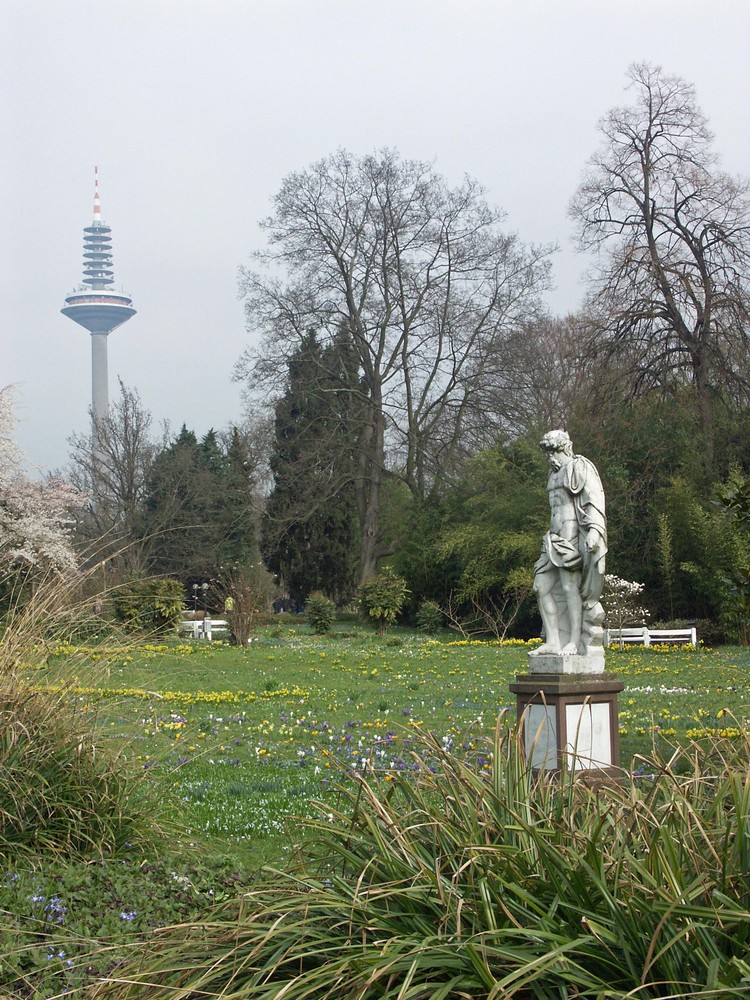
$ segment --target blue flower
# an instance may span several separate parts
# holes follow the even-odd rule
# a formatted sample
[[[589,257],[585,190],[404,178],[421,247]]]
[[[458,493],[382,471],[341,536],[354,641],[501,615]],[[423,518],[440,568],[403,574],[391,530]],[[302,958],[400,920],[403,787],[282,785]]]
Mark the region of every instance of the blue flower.
[[[66,907],[62,903],[60,896],[54,896],[49,898],[44,908],[44,912],[47,918],[57,923],[62,923],[64,918],[68,911]]]

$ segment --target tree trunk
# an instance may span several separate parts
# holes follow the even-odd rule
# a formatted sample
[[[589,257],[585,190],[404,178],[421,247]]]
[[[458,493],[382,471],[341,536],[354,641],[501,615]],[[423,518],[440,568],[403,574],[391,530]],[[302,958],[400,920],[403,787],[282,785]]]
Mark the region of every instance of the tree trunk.
[[[712,474],[715,456],[714,404],[712,389],[709,380],[704,352],[692,354],[692,363],[695,391],[703,440],[702,458],[706,473]]]
[[[379,553],[380,530],[379,515],[380,492],[384,466],[384,418],[379,401],[370,401],[371,413],[370,418],[363,432],[358,464],[358,474],[356,486],[357,502],[361,534],[359,568],[359,581],[360,585],[375,575]]]

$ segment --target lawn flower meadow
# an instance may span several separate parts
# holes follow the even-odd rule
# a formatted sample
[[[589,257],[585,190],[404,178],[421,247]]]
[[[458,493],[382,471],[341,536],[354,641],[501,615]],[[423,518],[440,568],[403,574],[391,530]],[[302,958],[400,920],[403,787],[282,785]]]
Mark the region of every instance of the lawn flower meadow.
[[[28,664],[23,674],[30,688],[49,691],[93,715],[100,743],[113,749],[158,792],[175,830],[169,854],[154,863],[133,852],[91,866],[9,867],[0,881],[0,946],[11,958],[2,965],[4,982],[30,976],[39,997],[56,995],[98,973],[154,926],[186,919],[252,883],[260,864],[283,868],[301,837],[301,820],[340,817],[350,799],[353,775],[386,792],[390,786],[433,769],[430,745],[463,761],[478,775],[491,774],[493,761],[486,743],[500,713],[515,714],[507,684],[526,669],[530,643],[437,639],[394,630],[385,638],[360,629],[318,637],[300,628],[261,631],[246,650],[220,643],[147,643],[132,648],[58,645]],[[750,691],[748,650],[631,647],[607,652],[607,667],[626,683],[620,699],[620,727],[623,767],[636,754],[717,736],[732,741],[747,724]],[[43,968],[54,972],[48,992],[37,984]]]
[[[279,635],[259,634],[247,650],[220,643],[147,644],[125,652],[99,647],[84,649],[61,645],[53,649],[43,668],[28,672],[30,683],[55,689],[94,708],[102,739],[117,746],[162,785],[189,837],[201,841],[216,838],[270,860],[288,849],[289,817],[312,817],[315,801],[337,803],[339,784],[346,773],[370,774],[387,783],[397,773],[422,766],[413,748],[414,731],[429,732],[455,751],[472,754],[477,734],[491,730],[500,711],[515,709],[507,686],[516,674],[526,672],[529,644],[522,641],[439,640],[402,632],[383,639],[363,630],[323,637],[287,628]],[[608,650],[606,666],[626,683],[620,699],[620,734],[624,767],[633,754],[649,752],[653,743],[736,735],[749,713],[748,652],[736,649],[718,650],[651,646]],[[72,677],[69,664],[75,657],[76,674]]]

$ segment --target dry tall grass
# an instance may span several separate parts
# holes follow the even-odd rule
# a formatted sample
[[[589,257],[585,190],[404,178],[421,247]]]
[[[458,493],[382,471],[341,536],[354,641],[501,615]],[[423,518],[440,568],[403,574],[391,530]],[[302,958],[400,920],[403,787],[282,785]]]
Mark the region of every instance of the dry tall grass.
[[[53,577],[37,582],[33,592],[16,601],[10,586],[10,609],[5,616],[0,644],[0,858],[16,861],[23,855],[63,853],[100,855],[115,852],[125,845],[156,837],[155,804],[149,801],[148,785],[128,768],[122,758],[97,745],[93,720],[84,706],[77,704],[66,692],[52,693],[35,690],[29,679],[54,646],[92,616],[76,598],[80,581],[74,585]]]

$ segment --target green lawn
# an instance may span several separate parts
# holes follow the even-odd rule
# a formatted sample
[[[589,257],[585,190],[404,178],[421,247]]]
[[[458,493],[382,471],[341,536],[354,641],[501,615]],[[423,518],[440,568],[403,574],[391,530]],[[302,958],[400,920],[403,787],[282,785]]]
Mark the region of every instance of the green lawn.
[[[70,698],[82,698],[95,707],[102,739],[119,747],[161,785],[189,839],[235,853],[249,863],[279,859],[288,848],[287,818],[312,815],[311,799],[334,803],[342,770],[376,771],[382,778],[410,766],[411,739],[416,729],[432,732],[458,750],[471,748],[475,733],[490,731],[500,710],[515,707],[507,686],[516,674],[526,672],[528,647],[427,638],[398,630],[381,639],[368,631],[337,632],[328,637],[316,637],[303,628],[265,630],[246,651],[219,643],[150,644],[132,650],[84,650],[58,646],[45,668],[28,673],[37,685],[67,684]],[[628,648],[608,652],[607,669],[620,675],[626,686],[620,700],[622,763],[650,750],[653,741],[682,741],[713,732],[730,733],[750,706],[750,651],[731,648],[708,650]]]
[[[42,664],[29,664],[25,674],[31,685],[52,688],[93,710],[101,743],[119,751],[152,784],[175,831],[156,858],[143,858],[134,851],[93,864],[45,858],[33,864],[8,862],[0,878],[0,986],[19,1000],[57,995],[64,988],[75,989],[104,972],[156,926],[200,918],[210,904],[257,882],[259,865],[284,867],[303,830],[295,818],[314,816],[316,801],[333,811],[348,771],[366,772],[385,788],[397,772],[414,767],[414,732],[429,731],[456,754],[468,753],[473,767],[490,768],[476,748],[478,734],[491,734],[499,711],[515,707],[507,686],[517,673],[526,673],[528,646],[464,642],[393,630],[384,638],[358,628],[317,638],[303,626],[297,630],[277,627],[263,630],[246,651],[219,643],[144,644],[133,648],[57,646]],[[750,712],[750,650],[666,650],[633,648],[607,653],[607,668],[619,674],[626,686],[620,700],[622,763],[659,745],[720,733],[729,736]]]

